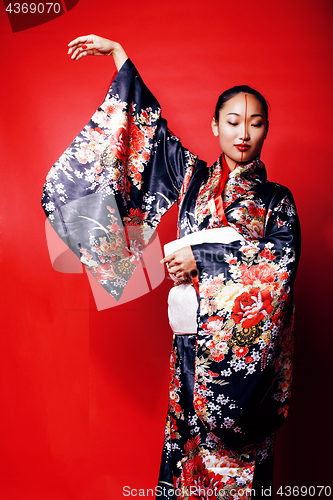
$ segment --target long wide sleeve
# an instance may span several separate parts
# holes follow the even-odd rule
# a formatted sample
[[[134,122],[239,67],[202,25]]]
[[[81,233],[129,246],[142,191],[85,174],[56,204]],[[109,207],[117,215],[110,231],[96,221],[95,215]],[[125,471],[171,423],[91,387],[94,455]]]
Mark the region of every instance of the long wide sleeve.
[[[272,183],[265,183],[265,195],[268,201],[265,220],[265,231],[262,238],[239,241],[224,245],[206,243],[192,246],[199,274],[200,303],[194,396],[194,404],[197,412],[207,429],[231,446],[243,446],[262,441],[282,424],[288,412],[292,374],[293,337],[293,300],[292,289],[300,253],[300,226],[291,193],[285,188]],[[243,210],[239,205],[229,212],[229,224],[241,231],[233,216],[241,220],[246,220],[245,210],[252,209],[251,225],[256,211],[259,216],[261,208],[252,200],[244,201],[247,208]]]
[[[132,62],[127,60],[114,79],[104,101],[84,128],[50,170],[44,186],[42,204],[46,214],[57,233],[110,294],[118,299],[137,265],[161,217],[178,198],[185,174],[191,175],[198,161],[196,157],[183,147],[178,138],[169,133],[166,120],[162,119],[159,103],[145,85]]]

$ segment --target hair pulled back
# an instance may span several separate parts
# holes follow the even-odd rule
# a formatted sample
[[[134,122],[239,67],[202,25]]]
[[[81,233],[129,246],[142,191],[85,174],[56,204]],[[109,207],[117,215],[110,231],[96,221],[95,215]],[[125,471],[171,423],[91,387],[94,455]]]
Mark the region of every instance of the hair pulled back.
[[[269,125],[268,116],[268,104],[266,100],[261,93],[254,89],[246,85],[241,85],[239,86],[235,86],[225,91],[219,96],[215,109],[215,119],[217,123],[219,120],[219,114],[220,110],[224,107],[225,103],[235,96],[240,93],[244,93],[251,94],[255,96],[262,106],[266,116],[267,129],[268,131],[268,123]]]

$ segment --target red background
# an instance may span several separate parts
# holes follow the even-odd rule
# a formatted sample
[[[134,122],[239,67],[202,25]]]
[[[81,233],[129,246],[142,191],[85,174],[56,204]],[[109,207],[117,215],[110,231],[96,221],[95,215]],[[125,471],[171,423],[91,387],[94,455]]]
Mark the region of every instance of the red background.
[[[276,486],[324,485],[329,483],[327,471],[332,462],[330,395],[332,375],[331,270],[333,237],[332,204],[332,5],[330,0],[231,1],[209,0],[202,2],[171,0],[162,3],[150,0],[117,2],[82,0],[67,14],[41,26],[13,34],[4,7],[0,4],[1,26],[1,243],[0,438],[1,447],[0,498],[7,500],[121,500],[123,486],[153,489],[157,480],[167,404],[168,364],[171,336],[167,320],[166,302],[169,285],[168,279],[150,293],[124,305],[97,312],[86,274],[64,274],[53,271],[47,249],[44,225],[45,219],[40,203],[42,185],[48,170],[79,132],[102,101],[114,70],[111,58],[86,58],[75,63],[66,56],[66,43],[79,35],[94,33],[120,41],[159,100],[173,132],[180,136],[184,145],[211,164],[220,152],[209,126],[218,94],[232,85],[246,83],[263,92],[271,106],[270,129],[262,157],[267,166],[270,179],[288,186],[293,191],[303,226],[303,252],[296,285],[296,356],[293,395],[290,417],[278,435],[275,474]],[[175,237],[175,209],[164,218],[159,230],[162,244]]]

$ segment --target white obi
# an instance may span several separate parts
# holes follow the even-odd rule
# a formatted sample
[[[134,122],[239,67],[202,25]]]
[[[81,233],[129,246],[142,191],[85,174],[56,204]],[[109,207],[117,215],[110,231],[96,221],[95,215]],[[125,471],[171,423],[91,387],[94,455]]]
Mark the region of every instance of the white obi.
[[[168,313],[170,326],[175,334],[192,334],[197,332],[197,320],[198,298],[197,294],[194,288],[193,284],[180,284],[171,288],[168,298]],[[186,236],[170,242],[164,245],[164,254],[166,256],[183,247],[203,243],[217,243],[226,244],[244,239],[235,229],[229,226],[225,226],[217,228],[204,230],[192,233]],[[174,276],[170,275],[175,282],[183,280],[177,280]]]

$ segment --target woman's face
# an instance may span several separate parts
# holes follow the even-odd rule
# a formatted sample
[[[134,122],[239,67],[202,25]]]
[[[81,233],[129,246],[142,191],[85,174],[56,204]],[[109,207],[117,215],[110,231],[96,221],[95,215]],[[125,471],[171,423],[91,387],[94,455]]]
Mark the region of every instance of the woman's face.
[[[254,95],[245,93],[240,93],[227,101],[219,113],[219,123],[213,118],[212,125],[212,129],[215,136],[219,138],[220,146],[230,170],[234,169],[238,163],[249,162],[260,153],[262,146],[267,134],[267,118],[265,113],[261,104]]]

